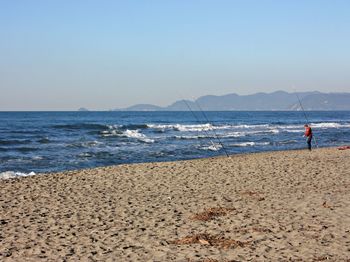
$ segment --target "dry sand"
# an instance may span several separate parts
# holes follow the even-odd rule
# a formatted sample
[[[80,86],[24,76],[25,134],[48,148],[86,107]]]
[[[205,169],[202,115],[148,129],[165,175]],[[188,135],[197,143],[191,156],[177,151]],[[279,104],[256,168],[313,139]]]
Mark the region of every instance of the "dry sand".
[[[37,176],[0,181],[0,261],[220,261],[350,261],[350,150],[340,151],[334,148],[325,148],[312,151],[291,151],[262,153],[186,161],[124,165]]]

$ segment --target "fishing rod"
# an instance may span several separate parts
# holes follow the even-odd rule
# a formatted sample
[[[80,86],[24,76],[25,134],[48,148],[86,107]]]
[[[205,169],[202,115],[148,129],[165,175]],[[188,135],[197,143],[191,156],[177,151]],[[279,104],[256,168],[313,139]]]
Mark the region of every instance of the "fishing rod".
[[[212,130],[214,134],[216,139],[217,139],[219,143],[222,147],[227,157],[229,157],[229,155],[226,149],[221,141],[221,140],[217,134],[214,128]],[[208,123],[211,123],[199,104],[196,100],[195,101],[194,99],[195,103],[200,110],[203,116]]]
[[[299,96],[295,90],[295,94],[297,97],[301,108],[307,123],[307,124],[311,125],[306,113],[299,97]],[[315,136],[313,134],[313,137],[315,141],[315,143],[318,149],[318,144]]]
[[[201,124],[201,122],[200,120],[197,116],[193,111],[190,106],[185,99],[182,99],[182,100],[186,105],[189,110],[195,118],[198,123]],[[208,138],[212,144],[215,148],[217,150],[218,150],[217,146],[215,144],[210,138],[211,135],[203,128],[202,129],[205,133],[205,134]],[[199,132],[198,131],[198,136],[200,136]]]

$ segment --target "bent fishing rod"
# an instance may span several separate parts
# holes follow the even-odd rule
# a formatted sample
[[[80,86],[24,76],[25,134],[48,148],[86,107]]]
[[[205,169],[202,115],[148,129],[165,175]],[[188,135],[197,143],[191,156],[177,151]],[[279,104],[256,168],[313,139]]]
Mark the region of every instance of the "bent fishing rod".
[[[299,103],[300,106],[304,115],[305,119],[308,125],[309,124],[311,126],[310,122],[305,111],[300,99],[299,96],[295,90],[295,95],[297,96]],[[315,142],[317,148],[319,147],[315,136],[313,134],[313,137],[315,141]]]
[[[181,100],[185,103],[187,107],[195,118],[196,118],[197,122],[201,124],[201,122],[199,118],[197,117],[193,111],[190,106],[185,99],[183,99]],[[213,128],[214,137],[216,138],[223,149],[227,157],[229,157],[229,156],[224,146],[214,130]],[[210,135],[204,128],[202,129],[208,137],[210,137]],[[209,138],[209,139],[215,148],[216,148],[216,147],[212,140]],[[208,123],[210,124],[209,120]]]
[[[182,99],[182,100],[186,105],[189,110],[192,114],[198,123],[201,124],[201,123],[199,119],[193,111],[189,105],[186,100]],[[205,134],[208,138],[214,147],[216,148],[215,143],[210,139],[211,135],[203,128],[201,128],[201,131],[204,131]],[[198,130],[197,131],[198,137],[200,137],[200,134]]]
[[[189,104],[188,104],[186,100],[182,99],[182,100],[186,105],[187,107],[194,117],[199,124],[202,124],[200,120],[191,108]],[[211,135],[208,132],[208,131],[204,129],[204,126],[203,128],[202,126],[201,131],[204,131],[205,135],[207,136],[211,143],[215,148],[216,150],[217,148],[217,147],[214,142],[210,139]],[[197,131],[199,138],[200,136],[200,134],[198,130]]]
[[[221,140],[217,134],[214,128],[212,129],[214,130],[212,130],[215,136],[219,143],[222,147],[227,157],[229,157],[229,155],[226,149],[221,141]],[[211,123],[199,104],[196,100],[195,101],[194,99],[195,103],[201,112],[203,116],[208,123]]]

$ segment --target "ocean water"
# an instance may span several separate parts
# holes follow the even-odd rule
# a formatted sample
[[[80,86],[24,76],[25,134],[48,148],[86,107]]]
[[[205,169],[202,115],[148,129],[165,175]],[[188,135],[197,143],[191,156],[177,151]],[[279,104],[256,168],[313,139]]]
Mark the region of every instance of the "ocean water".
[[[69,170],[127,163],[162,161],[168,161],[216,156],[225,154],[225,150],[230,154],[305,148],[306,144],[303,135],[305,119],[302,112],[229,112],[193,112],[161,112],[0,112],[0,177],[9,177],[31,175],[38,173]],[[350,144],[350,111],[345,111],[329,112],[306,112],[310,121],[319,147],[334,146]]]

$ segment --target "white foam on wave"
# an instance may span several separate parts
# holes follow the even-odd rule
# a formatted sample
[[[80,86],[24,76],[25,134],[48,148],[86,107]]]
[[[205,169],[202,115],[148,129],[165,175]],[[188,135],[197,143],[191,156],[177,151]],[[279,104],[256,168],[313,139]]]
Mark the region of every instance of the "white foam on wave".
[[[180,124],[168,125],[161,125],[149,124],[147,125],[149,128],[165,130],[166,129],[171,129],[183,132],[199,131],[203,131],[212,130],[213,128],[213,126],[212,125],[208,123],[209,124],[202,124],[184,125]]]
[[[120,135],[120,131],[119,133],[117,130],[112,130],[108,131],[102,131],[101,133],[103,137],[107,137],[116,136]]]
[[[277,134],[281,131],[278,129],[266,129],[262,130],[257,130],[237,132],[232,133],[236,135],[236,137],[240,137],[249,135],[260,134],[269,133],[276,134]]]
[[[96,140],[92,141],[83,142],[81,145],[84,147],[95,147],[100,145],[104,143],[101,142]]]
[[[156,140],[152,139],[149,138],[145,135],[141,133],[140,134],[138,130],[126,130],[119,136],[122,136],[136,139],[146,143],[154,143],[155,141]]]
[[[87,152],[84,152],[78,155],[80,157],[86,158],[94,156],[93,155]]]
[[[254,130],[238,131],[227,133],[222,135],[222,137],[243,137],[249,135],[260,134],[269,133],[276,134],[280,133],[280,130],[276,128],[268,128],[270,129]]]
[[[231,146],[240,147],[244,147],[253,146],[257,144],[254,142],[241,142],[243,143],[239,143],[231,144]]]
[[[271,142],[256,142],[255,145],[263,146],[266,145],[271,145]]]
[[[232,138],[242,137],[247,135],[247,132],[230,132],[228,133],[227,133],[220,135],[221,137],[226,138],[230,138],[234,137]]]
[[[199,135],[197,136],[183,135],[185,136],[174,136],[174,138],[179,139],[185,139],[183,140],[189,139],[187,140],[195,139],[199,139],[210,138],[214,138],[214,136]]]
[[[241,129],[262,128],[267,128],[271,125],[267,124],[260,124],[250,125],[246,124],[230,125],[213,125],[209,123],[205,123],[207,124],[186,124],[188,125],[182,124],[147,124],[147,127],[155,129],[163,129],[161,130],[168,129],[172,129],[180,131],[194,131],[211,130],[232,129]]]
[[[247,141],[249,142],[245,142],[239,143],[231,144],[231,146],[238,147],[245,147],[256,146],[260,146],[271,145],[271,142],[255,142]]]
[[[237,132],[232,132],[220,135],[220,136],[225,138],[236,137],[243,137],[249,135],[261,134],[268,133],[278,134],[281,131],[277,129],[266,129],[264,130],[252,130]]]
[[[107,126],[110,130],[113,129],[117,129],[121,127],[122,127],[122,125],[118,125],[114,124],[116,125],[107,125]]]
[[[208,146],[201,147],[200,149],[205,150],[215,151],[219,151],[222,147],[222,145],[215,143],[212,144]]]
[[[229,125],[215,126],[209,123],[204,124],[195,124],[191,125],[177,124],[147,124],[148,128],[158,129],[164,131],[170,129],[182,132],[198,132],[218,130],[225,130],[230,129],[235,132],[220,134],[217,135],[224,137],[238,137],[262,133],[267,133],[278,134],[281,132],[296,133],[303,132],[303,125],[301,124],[278,125],[268,124],[247,124]],[[320,128],[324,129],[329,128],[350,128],[350,123],[323,122],[325,123],[312,123],[311,126],[315,128]],[[179,138],[186,139],[195,139],[195,136],[182,136]],[[201,136],[198,137],[201,138]]]
[[[303,132],[304,130],[304,125],[302,124],[288,125],[276,125],[262,124],[260,125],[241,125],[233,126],[231,127],[237,128],[254,129],[258,129],[256,128],[260,129],[256,131],[247,131],[247,133],[253,134],[255,133],[268,132],[277,134],[278,133],[282,131],[285,132],[292,133],[296,133]],[[321,122],[323,123],[310,123],[311,127],[316,128],[320,128],[324,129],[331,128],[350,128],[350,123],[325,122]]]
[[[108,130],[101,131],[100,134],[104,137],[118,136],[118,135],[122,133],[117,129],[121,127],[121,125],[108,125]]]
[[[173,136],[177,139],[206,139],[204,138],[212,139],[216,139],[217,137],[222,138],[234,138],[241,137],[245,136],[250,133],[258,133],[257,131],[253,132],[253,131],[251,132],[237,132],[219,133],[215,133],[217,134],[212,133],[204,135],[191,135]]]
[[[235,128],[245,129],[254,128],[268,128],[269,126],[269,124],[259,124],[253,125],[241,124],[239,125],[233,125],[230,127]]]
[[[4,171],[6,172],[1,172],[0,175],[0,179],[5,179],[18,178],[23,177],[36,175],[36,173],[34,172],[26,173],[11,171]]]
[[[148,143],[153,143],[156,141],[153,139],[149,138],[145,135],[139,132],[141,131],[137,130],[132,130],[128,129],[124,131],[119,130],[117,129],[121,127],[120,125],[111,125],[107,127],[109,127],[109,130],[103,131],[101,133],[102,136],[105,137],[110,137],[114,136],[121,137],[126,137],[136,139],[143,142]],[[94,144],[89,145],[91,146],[92,145],[94,146],[99,145],[100,142],[96,141],[93,141],[98,143]]]
[[[265,129],[267,130],[263,130],[243,131],[238,131],[223,133],[215,133],[217,134],[212,133],[204,135],[199,135],[193,136],[195,135],[191,135],[173,136],[177,139],[201,139],[205,138],[212,139],[219,137],[220,138],[233,138],[244,137],[250,135],[264,134],[269,133],[276,134],[280,133],[280,130],[278,129]]]
[[[231,146],[240,147],[256,146],[266,146],[271,145],[271,142],[254,142],[248,141],[250,142],[245,142],[233,144],[231,144]]]
[[[326,122],[324,123],[311,123],[311,127],[318,128],[349,128],[350,126],[350,124],[342,124],[334,122]]]
[[[204,124],[193,124],[189,125],[179,124],[167,124],[163,125],[159,124],[147,124],[147,127],[150,128],[163,130],[163,131],[167,129],[172,129],[178,131],[185,132],[208,131],[213,130],[228,129],[232,127],[233,126],[228,125],[218,126],[213,126],[212,124],[208,123]]]
[[[295,125],[285,125],[277,126],[284,129],[300,129],[304,127],[305,126],[301,124],[297,124]]]
[[[350,128],[350,123],[346,123],[328,122],[323,122],[319,123],[310,123],[311,127],[316,128]],[[303,130],[304,125],[300,125],[296,124],[297,125],[287,125],[277,126],[280,128],[287,130],[291,129],[292,130]],[[290,132],[294,132],[292,131],[287,131]]]
[[[149,128],[158,129],[174,129],[172,128],[176,125],[162,125],[158,124],[160,125],[154,124],[147,124],[148,129]]]
[[[282,131],[289,133],[302,133],[305,131],[302,129],[282,129]]]
[[[271,129],[267,131],[270,132],[274,134],[277,134],[281,131],[278,129]]]

